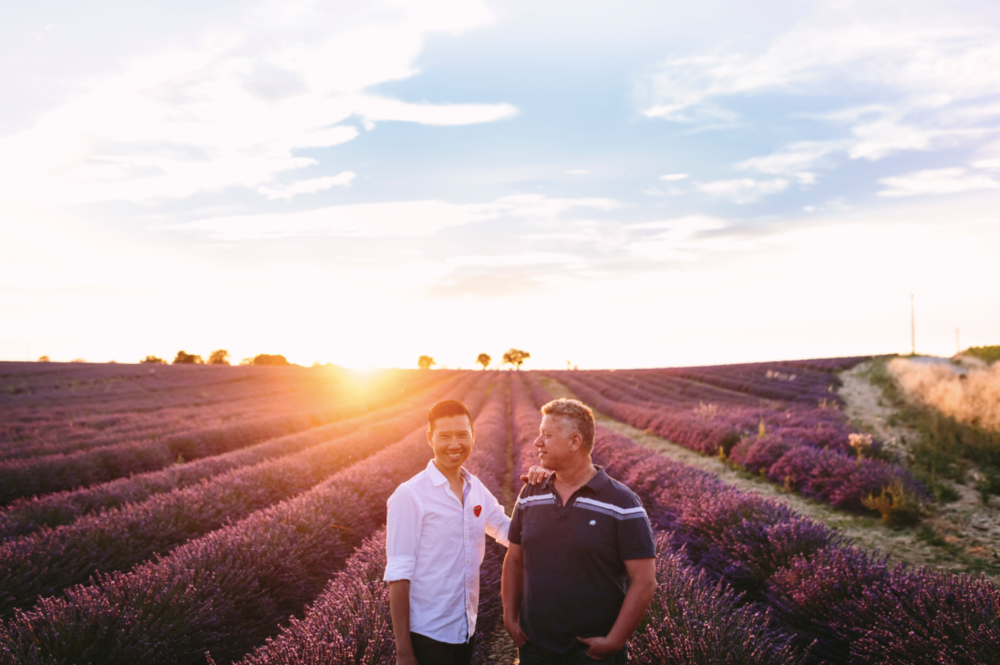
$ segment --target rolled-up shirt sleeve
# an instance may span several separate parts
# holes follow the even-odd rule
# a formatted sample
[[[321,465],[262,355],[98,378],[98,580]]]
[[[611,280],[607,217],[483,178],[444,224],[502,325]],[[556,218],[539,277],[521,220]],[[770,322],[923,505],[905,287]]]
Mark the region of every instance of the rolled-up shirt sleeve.
[[[383,579],[387,582],[412,579],[415,569],[423,514],[417,499],[406,486],[400,486],[388,499],[386,547],[387,559],[386,571]]]
[[[486,491],[487,500],[488,502],[486,510],[486,533],[493,538],[500,544],[505,547],[509,546],[508,534],[510,522],[510,518],[506,514],[503,507],[493,495],[488,491]]]

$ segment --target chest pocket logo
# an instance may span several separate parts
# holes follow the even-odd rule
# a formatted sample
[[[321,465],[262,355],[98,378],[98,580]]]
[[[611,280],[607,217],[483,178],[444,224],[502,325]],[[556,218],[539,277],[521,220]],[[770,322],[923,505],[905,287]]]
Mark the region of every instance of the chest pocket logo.
[[[475,516],[478,517],[480,516],[482,510],[482,506],[480,505],[475,505],[473,509]]]

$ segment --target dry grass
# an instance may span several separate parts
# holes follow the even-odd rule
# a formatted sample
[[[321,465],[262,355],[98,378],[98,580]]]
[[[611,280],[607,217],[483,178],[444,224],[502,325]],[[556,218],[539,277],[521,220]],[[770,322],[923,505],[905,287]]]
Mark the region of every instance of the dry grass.
[[[956,373],[949,365],[917,363],[906,359],[898,358],[891,361],[888,366],[889,371],[902,388],[908,399],[934,408],[960,422],[1000,432],[1000,362],[989,368],[971,368],[966,375]]]

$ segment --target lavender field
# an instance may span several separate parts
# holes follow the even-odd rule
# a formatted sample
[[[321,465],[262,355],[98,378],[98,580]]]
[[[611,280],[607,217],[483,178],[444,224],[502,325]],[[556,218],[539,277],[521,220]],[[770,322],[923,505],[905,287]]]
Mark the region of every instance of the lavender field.
[[[478,441],[468,466],[508,507],[520,486],[519,473],[532,463],[540,406],[552,398],[547,386],[558,384],[603,414],[729,464],[846,513],[906,519],[929,499],[926,489],[872,439],[855,432],[840,408],[838,373],[863,359],[835,359],[676,369],[532,372],[391,370],[360,373],[328,367],[213,367],[0,363],[0,664],[394,664],[384,571],[385,501],[398,484],[418,472],[432,455],[424,437],[428,406],[444,398],[462,399],[474,415]],[[1000,591],[985,579],[888,564],[878,553],[856,549],[840,533],[773,500],[738,489],[600,426],[594,460],[641,496],[657,532],[659,591],[630,647],[634,663],[679,664],[878,663],[963,664],[1000,662]],[[502,547],[490,544],[483,565],[477,663],[497,662]]]

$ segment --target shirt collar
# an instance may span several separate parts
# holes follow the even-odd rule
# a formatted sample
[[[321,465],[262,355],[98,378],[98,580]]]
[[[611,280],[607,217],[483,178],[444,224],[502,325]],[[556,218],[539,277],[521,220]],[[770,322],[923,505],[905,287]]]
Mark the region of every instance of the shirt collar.
[[[602,466],[594,465],[598,472],[583,486],[591,489],[595,494],[599,494],[610,482],[610,479]],[[552,489],[551,484],[556,474],[552,474],[546,478],[543,484],[544,488]]]
[[[448,480],[436,466],[434,463],[434,459],[432,458],[427,465],[428,474],[434,486],[439,486],[448,482]],[[466,482],[470,482],[470,472],[463,466],[460,470],[461,476]]]

